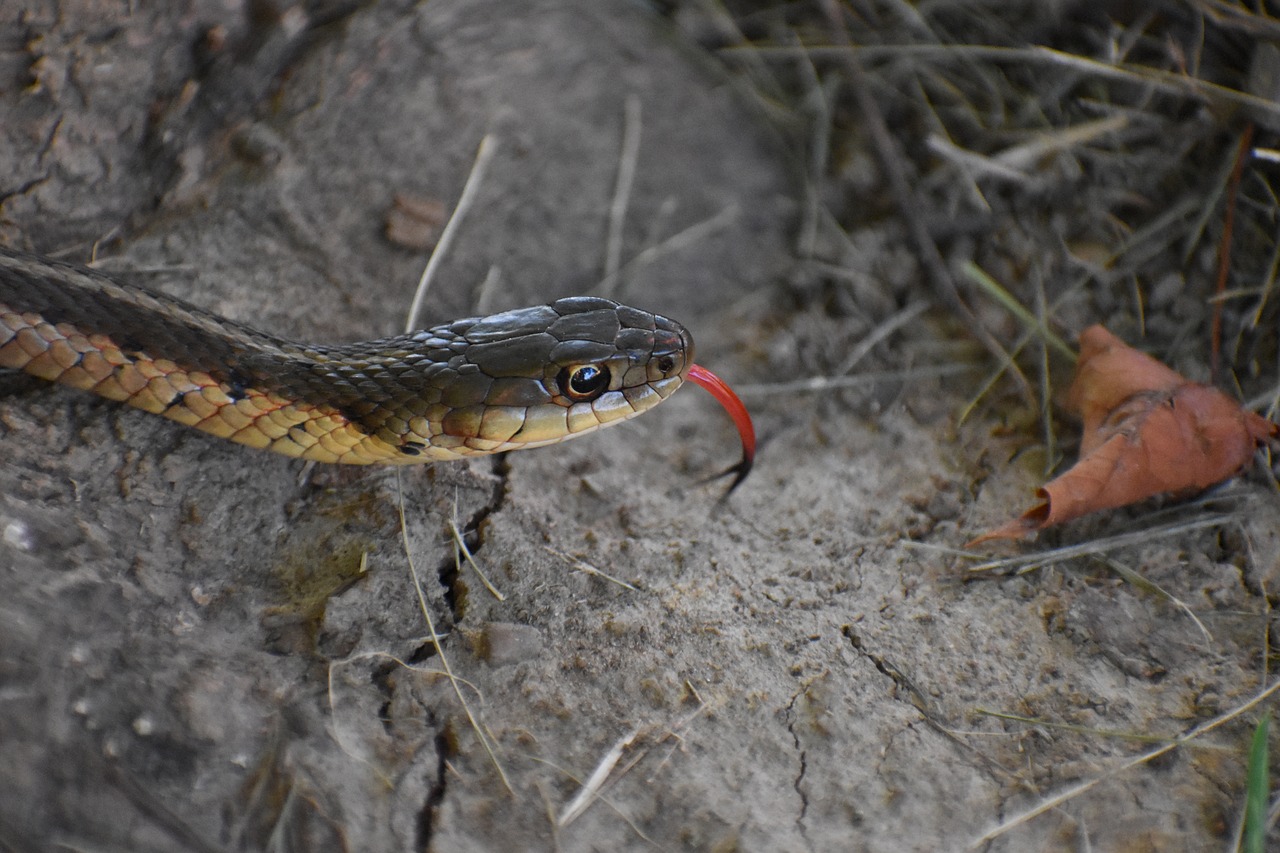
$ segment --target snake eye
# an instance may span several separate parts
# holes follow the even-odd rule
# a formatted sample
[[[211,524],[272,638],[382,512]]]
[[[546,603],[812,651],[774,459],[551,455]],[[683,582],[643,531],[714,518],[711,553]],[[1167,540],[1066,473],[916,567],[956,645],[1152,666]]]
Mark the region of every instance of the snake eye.
[[[609,370],[605,367],[589,364],[563,368],[559,378],[559,383],[564,394],[572,400],[579,402],[593,400],[608,388],[610,377]]]

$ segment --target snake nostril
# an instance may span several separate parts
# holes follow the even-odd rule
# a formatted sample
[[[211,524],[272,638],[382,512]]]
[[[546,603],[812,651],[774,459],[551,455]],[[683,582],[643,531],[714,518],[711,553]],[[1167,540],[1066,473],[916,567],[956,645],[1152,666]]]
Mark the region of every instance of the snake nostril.
[[[675,364],[675,359],[671,356],[661,356],[657,362],[657,366],[660,372],[664,374],[669,374],[674,370]]]

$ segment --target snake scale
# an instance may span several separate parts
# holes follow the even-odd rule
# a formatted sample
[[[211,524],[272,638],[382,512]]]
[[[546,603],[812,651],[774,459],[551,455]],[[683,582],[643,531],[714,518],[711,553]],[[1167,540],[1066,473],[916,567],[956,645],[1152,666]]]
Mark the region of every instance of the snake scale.
[[[397,337],[331,346],[290,342],[146,288],[88,268],[0,247],[0,368],[14,369],[122,402],[231,441],[300,458],[330,463],[403,464],[455,459],[553,444],[637,416],[663,401],[687,380],[707,388],[733,417],[742,438],[743,460],[730,469],[735,487],[747,474],[754,458],[754,435],[748,413],[726,384],[694,363],[691,333],[674,320],[598,297],[569,297],[544,305],[463,319]]]

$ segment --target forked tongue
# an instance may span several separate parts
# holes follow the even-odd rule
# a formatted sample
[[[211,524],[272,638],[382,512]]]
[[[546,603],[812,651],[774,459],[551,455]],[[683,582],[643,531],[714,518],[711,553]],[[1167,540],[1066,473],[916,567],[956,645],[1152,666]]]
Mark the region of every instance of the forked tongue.
[[[735,465],[709,479],[718,479],[725,476],[734,475],[729,487],[722,498],[726,498],[742,483],[752,468],[756,446],[754,428],[749,414],[745,406],[731,388],[712,372],[694,364],[687,371],[686,378],[710,392],[724,408],[733,420],[740,434],[743,450],[742,459]]]

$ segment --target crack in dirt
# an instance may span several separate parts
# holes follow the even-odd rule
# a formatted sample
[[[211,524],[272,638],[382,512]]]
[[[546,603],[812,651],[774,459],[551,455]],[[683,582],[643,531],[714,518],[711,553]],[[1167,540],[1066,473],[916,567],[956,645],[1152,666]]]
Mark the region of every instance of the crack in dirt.
[[[974,765],[987,775],[997,785],[1008,784],[1016,775],[988,756],[983,754],[954,734],[940,713],[933,708],[922,690],[916,686],[909,677],[883,658],[865,648],[860,637],[850,625],[843,625],[840,631],[850,642],[856,653],[870,661],[881,674],[892,681],[895,686],[894,700],[908,704],[920,715],[925,724],[955,746],[963,753],[975,759]],[[903,691],[907,693],[907,698],[902,695]]]
[[[437,757],[436,777],[419,812],[418,825],[418,847],[424,851],[429,851],[434,833],[435,814],[447,794],[447,762],[453,742],[447,720],[439,729],[434,740]],[[483,548],[484,538],[481,529],[484,522],[502,509],[506,503],[511,467],[506,454],[500,454],[492,458],[491,468],[494,478],[490,499],[473,513],[459,530],[463,541],[473,557]],[[452,625],[457,625],[465,616],[463,604],[465,596],[460,587],[459,561],[455,559],[444,560],[437,570],[438,579],[444,590],[444,598]],[[429,642],[418,651],[434,653],[434,645]]]
[[[807,771],[807,752],[803,747],[799,734],[796,730],[797,716],[795,707],[801,696],[805,695],[808,689],[807,684],[802,690],[793,694],[785,710],[788,731],[792,737],[795,748],[799,755],[799,770],[793,781],[793,788],[800,799],[801,805],[800,812],[796,819],[796,825],[802,837],[808,842],[807,830],[804,824],[809,804],[807,796],[803,788],[803,784]]]
[[[458,529],[459,533],[469,552],[474,557],[482,550],[484,543],[482,528],[485,522],[504,507],[507,498],[510,464],[505,457],[505,453],[492,458],[493,486],[489,500],[475,511]],[[461,581],[460,560],[452,556],[441,562],[435,571],[438,582],[443,589],[443,597],[447,610],[447,619],[443,619],[437,630],[446,633],[464,620],[466,613],[467,586]],[[436,651],[434,642],[427,641],[412,652],[408,659],[410,663],[419,663],[434,656]]]
[[[492,472],[494,476],[494,484],[489,501],[476,510],[459,529],[462,540],[473,558],[483,549],[484,539],[481,528],[486,520],[500,511],[505,504],[511,467],[504,453],[492,458]],[[457,625],[465,616],[465,590],[459,583],[459,560],[451,558],[444,561],[437,570],[438,579],[444,590],[444,599],[448,607],[452,624]]]
[[[450,740],[447,722],[436,734],[434,741],[437,759],[434,780],[430,783],[427,796],[418,816],[418,830],[417,847],[425,853],[430,850],[434,835],[435,813],[444,800],[447,787],[447,760],[450,754]],[[434,714],[431,722],[435,723]]]
[[[862,641],[851,625],[845,625],[841,627],[841,634],[849,641],[855,652],[869,661],[882,675],[891,680],[899,691],[906,691],[912,698],[907,700],[900,695],[895,695],[894,699],[910,704],[927,719],[932,718],[923,694],[907,676],[883,658],[873,653],[863,645]]]
[[[15,197],[19,197],[28,193],[48,182],[51,178],[50,172],[45,172],[44,174],[30,179],[22,183],[12,190],[4,191],[0,191],[0,205]]]

